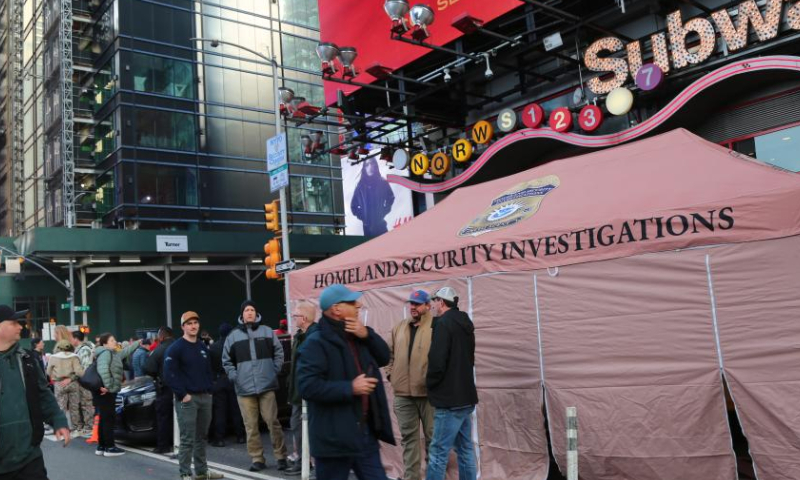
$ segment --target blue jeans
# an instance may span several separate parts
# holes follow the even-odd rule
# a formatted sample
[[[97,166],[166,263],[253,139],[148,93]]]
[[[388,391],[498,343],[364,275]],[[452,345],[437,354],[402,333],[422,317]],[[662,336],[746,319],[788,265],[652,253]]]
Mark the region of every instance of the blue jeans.
[[[381,460],[379,447],[377,441],[371,433],[365,433],[365,443],[368,447],[368,453],[358,457],[314,457],[317,478],[321,480],[348,480],[351,469],[359,480],[388,480]]]
[[[427,468],[426,480],[444,480],[449,457],[451,449],[455,449],[457,456],[458,464],[459,480],[476,480],[477,473],[476,460],[471,435],[472,426],[471,415],[475,406],[468,406],[455,409],[448,409],[436,408],[434,418],[434,430],[429,452],[429,462]]]

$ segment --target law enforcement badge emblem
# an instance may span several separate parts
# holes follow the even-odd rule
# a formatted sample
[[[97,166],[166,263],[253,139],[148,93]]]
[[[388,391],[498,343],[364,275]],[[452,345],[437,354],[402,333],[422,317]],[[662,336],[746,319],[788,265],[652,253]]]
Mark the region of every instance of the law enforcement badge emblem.
[[[555,175],[549,175],[544,177],[521,183],[504,192],[493,200],[490,206],[471,222],[459,231],[458,236],[462,237],[475,236],[509,227],[532,216],[538,211],[545,196],[560,185],[560,179]]]

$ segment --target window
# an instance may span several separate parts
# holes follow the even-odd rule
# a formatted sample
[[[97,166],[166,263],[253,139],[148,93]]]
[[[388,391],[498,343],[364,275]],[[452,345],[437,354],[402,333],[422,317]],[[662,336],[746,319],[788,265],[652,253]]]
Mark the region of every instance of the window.
[[[99,219],[115,207],[115,185],[113,172],[109,172],[98,179],[97,183],[98,187],[95,194],[95,199],[97,216]]]
[[[137,168],[137,181],[138,193],[137,200],[139,204],[171,205],[194,206],[198,204],[197,191],[197,175],[196,170],[191,168],[171,167],[157,165],[139,164]]]
[[[147,92],[189,99],[194,99],[194,78],[192,64],[188,62],[165,58],[146,55],[138,53],[132,53],[132,74],[135,91]]]
[[[292,211],[298,212],[319,213],[333,213],[331,183],[330,179],[306,177],[290,177],[290,183],[291,205]]]
[[[319,16],[317,0],[281,0],[280,4],[281,20],[309,27],[315,28],[319,28]]]
[[[800,172],[800,126],[796,126],[774,132],[761,135],[733,143],[733,150],[751,156],[762,162],[794,172]]]
[[[103,161],[108,155],[116,149],[116,131],[113,120],[115,115],[113,113],[96,125],[94,132],[94,139],[95,143],[94,148],[94,159],[96,163]]]
[[[302,163],[317,165],[330,165],[330,156],[326,154],[313,153],[305,155],[301,140],[301,138],[304,134],[313,138],[314,131],[289,127],[287,130],[287,139],[289,162]],[[322,138],[327,140],[327,135]]]
[[[140,147],[159,148],[188,151],[194,151],[196,147],[196,131],[194,114],[140,109],[134,111],[136,130],[135,144]]]
[[[290,67],[313,71],[318,71],[320,67],[320,63],[315,51],[317,43],[311,40],[299,37],[288,35],[282,35],[282,40],[283,66]]]

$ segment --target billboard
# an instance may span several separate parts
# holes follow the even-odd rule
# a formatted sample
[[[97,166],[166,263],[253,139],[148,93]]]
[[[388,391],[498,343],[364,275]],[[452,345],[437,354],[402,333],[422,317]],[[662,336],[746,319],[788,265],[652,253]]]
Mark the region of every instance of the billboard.
[[[361,72],[375,63],[394,69],[400,68],[430,52],[427,48],[391,40],[391,21],[383,8],[384,0],[319,0],[321,41],[334,43],[340,47],[348,46],[355,47],[359,53],[355,63],[357,69]],[[428,0],[421,2],[430,6],[435,11],[435,21],[429,28],[431,35],[426,42],[441,46],[454,40],[464,34],[451,26],[453,19],[466,12],[486,23],[509,11],[523,4],[518,0]],[[359,87],[329,82],[325,82],[325,96],[326,104],[330,105],[336,102],[336,91],[341,88],[346,94],[356,91]],[[367,73],[361,73],[354,80],[365,83],[371,83],[376,79]]]
[[[373,157],[352,166],[347,157],[342,157],[342,175],[345,215],[345,235],[354,235],[377,236],[398,227],[412,219],[413,214],[412,191],[397,184],[389,184],[385,177],[391,171],[388,164]],[[393,172],[396,174],[408,176],[408,170]]]

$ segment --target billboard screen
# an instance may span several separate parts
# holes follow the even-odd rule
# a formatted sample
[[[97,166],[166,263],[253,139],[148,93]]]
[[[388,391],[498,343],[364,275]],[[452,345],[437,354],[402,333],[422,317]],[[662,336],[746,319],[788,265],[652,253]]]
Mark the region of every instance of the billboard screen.
[[[391,21],[383,8],[384,0],[319,0],[321,41],[336,43],[339,47],[350,46],[357,48],[358,54],[355,64],[360,72],[377,62],[384,66],[397,69],[427,54],[430,50],[426,48],[391,40]],[[453,19],[466,12],[486,23],[523,4],[518,0],[428,0],[421,2],[430,6],[435,11],[435,21],[429,28],[431,35],[426,42],[441,46],[452,41],[464,34],[451,26]],[[326,81],[325,86],[326,104],[330,105],[336,102],[336,90],[341,89],[347,94],[359,88]],[[371,83],[376,79],[366,73],[361,73],[354,80],[365,83]]]
[[[379,161],[374,157],[352,166],[347,157],[342,157],[342,176],[345,212],[345,235],[354,235],[377,236],[410,221],[413,216],[412,191],[398,184],[389,184],[386,178],[390,171],[387,162]],[[408,169],[401,172],[394,171],[395,174],[408,176]]]

